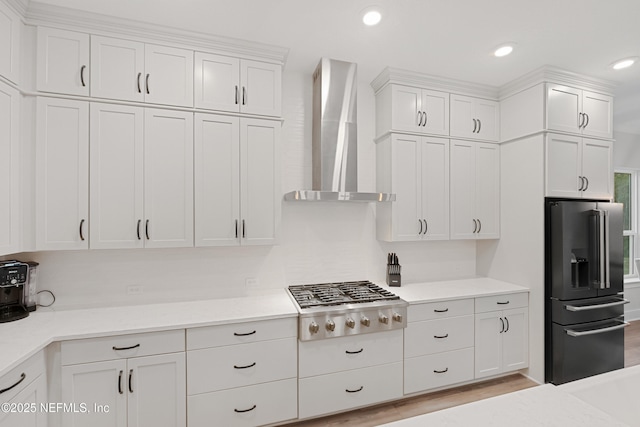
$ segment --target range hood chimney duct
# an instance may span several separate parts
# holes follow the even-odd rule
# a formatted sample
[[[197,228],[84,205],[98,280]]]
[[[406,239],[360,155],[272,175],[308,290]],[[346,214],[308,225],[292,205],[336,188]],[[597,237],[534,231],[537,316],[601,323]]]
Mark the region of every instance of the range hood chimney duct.
[[[356,77],[357,65],[353,63],[322,58],[313,75],[313,119],[312,142],[312,190],[293,191],[285,194],[285,201],[350,201],[373,202],[395,201],[395,194],[357,192],[357,82]]]

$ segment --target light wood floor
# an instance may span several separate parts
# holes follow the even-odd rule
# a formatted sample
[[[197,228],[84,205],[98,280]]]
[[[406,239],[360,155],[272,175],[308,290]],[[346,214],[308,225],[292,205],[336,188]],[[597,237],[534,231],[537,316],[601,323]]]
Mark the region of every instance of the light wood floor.
[[[361,427],[375,426],[463,404],[536,386],[536,383],[519,374],[515,374],[500,378],[409,398],[393,402],[312,420],[290,424],[286,426],[303,427],[338,426]],[[625,367],[640,365],[640,321],[634,321],[629,327],[625,328]]]

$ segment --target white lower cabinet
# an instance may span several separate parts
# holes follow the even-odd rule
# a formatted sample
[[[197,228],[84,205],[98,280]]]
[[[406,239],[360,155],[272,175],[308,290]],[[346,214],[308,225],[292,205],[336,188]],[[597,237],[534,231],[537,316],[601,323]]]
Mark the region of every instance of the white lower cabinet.
[[[464,349],[416,357],[406,359],[404,368],[405,372],[404,385],[404,393],[408,394],[446,386],[471,380],[473,379],[474,347],[469,347]]]
[[[475,378],[481,378],[528,367],[528,295],[524,293],[492,297],[476,298],[475,328]],[[497,311],[495,307],[514,307]]]
[[[79,426],[106,427],[124,426],[133,427],[186,427],[186,374],[183,330],[62,342],[61,348],[62,371],[61,396],[63,402],[73,404],[81,410],[62,413],[62,424],[66,427]],[[163,353],[165,351],[170,353],[146,355],[153,352]]]
[[[301,419],[355,408],[402,397],[402,330],[390,331],[314,341],[299,342],[299,415]]]
[[[189,427],[201,427],[214,425],[235,426],[253,426],[270,424],[297,418],[297,369],[298,365],[297,342],[297,317],[187,329],[187,410]]]
[[[9,372],[0,379],[0,403],[9,405],[0,412],[0,427],[47,427],[47,413],[42,410],[42,405],[48,404],[47,393],[47,378],[45,372],[45,361],[43,353],[39,352]]]

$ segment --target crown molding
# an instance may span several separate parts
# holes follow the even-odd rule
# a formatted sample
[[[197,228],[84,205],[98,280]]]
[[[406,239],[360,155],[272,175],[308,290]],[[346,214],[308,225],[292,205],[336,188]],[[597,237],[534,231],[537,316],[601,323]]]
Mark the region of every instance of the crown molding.
[[[106,33],[122,35],[159,42],[178,44],[205,51],[213,51],[217,53],[224,53],[243,58],[256,59],[285,65],[289,49],[282,47],[227,37],[218,36],[137,21],[131,19],[119,18],[35,2],[31,2],[24,15],[27,24],[49,26],[61,26],[93,34]],[[3,0],[14,2],[23,2],[29,0]]]
[[[499,98],[503,99],[521,91],[541,83],[550,83],[567,85],[576,88],[613,96],[616,85],[616,83],[608,80],[590,77],[553,66],[545,65],[506,84],[500,87],[499,94]]]
[[[29,0],[0,0],[0,2],[4,3],[7,6],[22,17],[25,15],[29,5]]]
[[[455,94],[470,95],[492,100],[498,100],[498,88],[493,86],[480,84],[459,80],[394,68],[386,67],[370,84],[376,93],[388,84],[394,83],[420,87],[427,89],[439,90]]]

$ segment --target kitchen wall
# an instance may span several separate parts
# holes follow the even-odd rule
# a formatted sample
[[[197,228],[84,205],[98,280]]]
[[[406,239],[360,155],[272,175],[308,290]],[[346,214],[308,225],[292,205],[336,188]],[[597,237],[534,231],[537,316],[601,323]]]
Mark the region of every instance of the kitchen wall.
[[[229,297],[271,291],[292,284],[365,279],[384,282],[386,252],[397,252],[403,267],[403,283],[420,282],[473,276],[476,272],[476,243],[472,241],[385,243],[375,239],[375,204],[309,203],[283,202],[281,238],[279,245],[266,247],[63,251],[17,254],[15,258],[40,262],[38,288],[52,290],[57,298],[55,308],[67,308],[116,304],[137,304],[176,300]],[[310,61],[290,52],[283,79],[282,191],[311,188],[311,122],[312,74],[321,56]],[[359,190],[375,192],[375,146],[374,142],[375,98],[369,83],[381,70],[369,65],[365,59],[359,59],[358,75]],[[142,294],[128,295],[126,289],[131,286],[142,288]],[[331,51],[322,53],[331,58]]]

